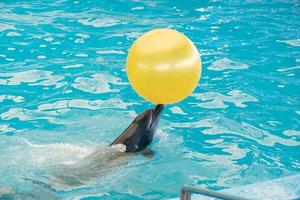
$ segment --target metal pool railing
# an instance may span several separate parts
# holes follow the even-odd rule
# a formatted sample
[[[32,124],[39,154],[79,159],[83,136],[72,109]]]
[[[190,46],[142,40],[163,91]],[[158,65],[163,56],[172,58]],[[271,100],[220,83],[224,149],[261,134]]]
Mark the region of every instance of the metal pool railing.
[[[190,186],[183,186],[181,190],[181,200],[191,200],[191,197],[198,199],[210,199],[235,200],[245,200],[249,198],[255,199],[269,199],[267,200],[279,199],[300,200],[300,173],[289,176],[283,177],[276,179],[250,184],[222,190],[223,191],[213,191],[206,189],[198,187]]]
[[[250,199],[237,196],[224,193],[220,192],[218,192],[202,188],[193,186],[182,186],[181,190],[180,199],[181,200],[191,200],[191,196],[194,192],[194,194],[199,194],[207,197],[211,197],[223,200],[250,200]]]

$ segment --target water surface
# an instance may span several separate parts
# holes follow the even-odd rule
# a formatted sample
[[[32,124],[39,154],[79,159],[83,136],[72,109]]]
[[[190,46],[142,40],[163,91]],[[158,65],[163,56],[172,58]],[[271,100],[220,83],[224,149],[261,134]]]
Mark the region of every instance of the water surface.
[[[207,1],[122,1],[95,0],[17,1],[3,0],[0,4],[0,182],[0,194],[5,197],[42,197],[50,199],[63,198],[86,199],[99,197],[105,199],[160,199],[178,197],[181,184],[195,185],[217,190],[293,175],[300,172],[300,28],[300,6],[298,1]],[[170,28],[180,31],[189,37],[200,51],[203,64],[202,78],[193,95],[181,102],[166,107],[156,138],[151,147],[155,154],[151,159],[142,155],[130,156],[103,174],[97,172],[93,178],[71,187],[55,187],[55,183],[47,180],[47,175],[57,173],[59,166],[82,164],[97,148],[106,146],[115,139],[137,114],[152,106],[133,91],[126,76],[125,67],[126,55],[131,44],[141,34],[154,28]],[[95,168],[88,168],[83,164],[82,170],[90,176]]]

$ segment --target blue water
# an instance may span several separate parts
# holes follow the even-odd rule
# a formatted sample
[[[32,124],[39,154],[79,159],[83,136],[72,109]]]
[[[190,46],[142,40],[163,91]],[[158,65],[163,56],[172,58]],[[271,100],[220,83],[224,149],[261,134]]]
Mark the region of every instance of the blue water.
[[[3,198],[82,199],[162,199],[178,197],[181,184],[195,185],[215,190],[230,188],[300,173],[300,1],[239,1],[154,1],[96,0],[16,1],[2,0],[0,5],[0,194]],[[192,40],[200,51],[203,64],[203,71],[200,83],[193,94],[182,102],[167,106],[161,120],[159,130],[151,147],[155,153],[151,159],[139,154],[116,159],[114,165],[103,160],[108,150],[106,145],[115,139],[137,114],[153,106],[137,95],[130,86],[125,71],[125,61],[129,47],[139,35],[154,28],[171,28],[182,32]],[[61,184],[53,177],[75,171],[80,184]],[[90,168],[87,163],[93,163],[98,167]],[[88,157],[96,151],[99,155]]]

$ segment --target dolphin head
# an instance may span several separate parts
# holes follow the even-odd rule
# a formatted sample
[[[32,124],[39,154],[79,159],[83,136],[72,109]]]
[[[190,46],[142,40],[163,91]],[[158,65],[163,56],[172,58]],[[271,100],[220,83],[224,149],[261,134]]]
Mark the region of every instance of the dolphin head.
[[[156,130],[157,129],[159,120],[164,107],[163,105],[157,105],[155,108],[147,110],[137,116],[135,119],[123,132],[111,145],[122,144],[126,146],[126,152],[135,152],[140,151],[144,149],[151,144],[152,141]]]

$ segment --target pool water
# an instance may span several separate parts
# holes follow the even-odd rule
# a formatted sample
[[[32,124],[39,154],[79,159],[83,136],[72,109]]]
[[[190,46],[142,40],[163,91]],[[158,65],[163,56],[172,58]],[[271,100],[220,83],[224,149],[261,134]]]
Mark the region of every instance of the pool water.
[[[206,1],[156,1],[152,0],[82,1],[78,0],[34,1],[11,1],[5,0],[0,2],[0,192],[0,198],[40,199],[164,199],[178,197],[181,184],[195,185],[214,190],[230,188],[288,176],[300,173],[300,1]],[[203,67],[201,81],[193,94],[182,102],[166,106],[157,134],[150,148],[155,152],[151,158],[141,154],[117,156],[107,147],[126,127],[138,113],[154,106],[137,95],[131,87],[126,76],[125,67],[126,56],[131,45],[138,36],[154,28],[169,28],[177,30],[188,36],[200,51]]]

